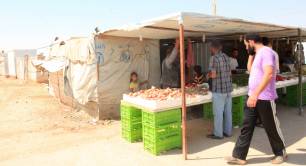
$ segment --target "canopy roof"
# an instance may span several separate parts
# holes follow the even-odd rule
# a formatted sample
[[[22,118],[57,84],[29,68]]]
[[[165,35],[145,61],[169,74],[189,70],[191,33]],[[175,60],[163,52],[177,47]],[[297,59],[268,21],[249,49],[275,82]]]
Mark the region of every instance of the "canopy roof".
[[[297,37],[298,33],[297,31],[298,27],[284,26],[272,24],[255,22],[248,21],[240,19],[229,18],[218,16],[213,16],[199,13],[182,12],[173,14],[143,22],[135,25],[125,26],[117,28],[110,29],[100,33],[100,35],[124,37],[139,37],[151,39],[164,39],[175,38],[179,35],[178,31],[179,23],[184,24],[185,36],[190,37],[201,37],[204,33],[206,37],[214,36],[214,37],[218,36],[222,37],[231,36],[233,37],[250,33],[258,33],[264,36],[273,38],[290,37]],[[303,37],[306,37],[306,29],[301,28]]]

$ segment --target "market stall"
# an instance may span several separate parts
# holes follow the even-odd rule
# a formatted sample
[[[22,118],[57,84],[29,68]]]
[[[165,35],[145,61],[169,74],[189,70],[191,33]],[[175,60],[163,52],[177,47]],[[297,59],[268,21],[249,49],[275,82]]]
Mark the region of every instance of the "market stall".
[[[139,41],[169,39],[180,38],[180,63],[181,85],[185,85],[185,61],[184,38],[201,38],[203,43],[216,38],[218,39],[233,40],[242,42],[244,35],[250,33],[258,33],[263,36],[275,39],[288,38],[296,43],[302,43],[302,38],[306,38],[306,33],[304,29],[299,28],[262,23],[252,22],[239,19],[234,19],[216,16],[212,16],[196,13],[178,13],[138,24],[134,26],[130,26],[108,30],[99,35],[104,36],[122,37],[139,39]],[[154,101],[146,99],[141,95],[137,96],[129,95],[124,95],[122,100],[121,113],[123,135],[130,138],[134,136],[138,139],[141,132],[141,130],[145,148],[155,154],[182,145],[183,149],[184,158],[187,159],[186,128],[186,106],[190,106],[199,104],[208,103],[212,100],[210,93],[201,95],[191,96],[186,90],[184,86],[181,86],[180,93],[177,98],[168,98],[164,101]],[[277,83],[277,88],[300,84],[299,89],[302,95],[302,75],[300,71],[298,76],[289,80],[285,80]],[[241,87],[234,90],[233,96],[242,96],[246,95],[247,87]],[[298,68],[301,72],[301,59],[298,62]],[[150,117],[152,121],[157,123],[149,123],[146,117]],[[298,51],[299,59],[302,58],[301,51]],[[182,128],[177,127],[177,123],[182,123]],[[179,142],[182,134],[182,144],[176,144],[176,143]],[[302,113],[302,101],[299,108]]]

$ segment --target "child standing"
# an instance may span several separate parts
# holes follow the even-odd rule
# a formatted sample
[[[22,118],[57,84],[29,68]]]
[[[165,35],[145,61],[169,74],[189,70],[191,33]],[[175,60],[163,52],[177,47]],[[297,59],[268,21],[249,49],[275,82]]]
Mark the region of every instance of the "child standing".
[[[148,81],[140,82],[138,80],[138,74],[136,72],[132,72],[130,76],[130,81],[129,88],[130,92],[135,92],[140,90],[140,87],[147,83],[148,83]]]

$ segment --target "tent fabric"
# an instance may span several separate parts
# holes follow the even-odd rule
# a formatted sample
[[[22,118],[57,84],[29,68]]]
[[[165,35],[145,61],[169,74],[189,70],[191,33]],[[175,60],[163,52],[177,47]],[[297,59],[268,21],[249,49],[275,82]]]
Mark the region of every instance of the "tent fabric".
[[[41,64],[41,66],[47,70],[47,71],[52,73],[53,72],[57,72],[63,69],[64,69],[66,62],[63,60],[50,60],[48,61],[43,61]]]
[[[0,54],[0,76],[5,76],[6,74],[5,69],[6,59],[6,55],[1,53]]]
[[[95,53],[94,40],[89,38],[80,38],[76,39],[70,40],[66,43],[66,46],[65,57],[71,61],[76,62],[78,61],[83,62],[88,64],[92,64],[96,63],[96,57]]]
[[[96,39],[96,53],[99,60],[99,72],[98,91],[99,99],[100,111],[105,112],[110,112],[110,114],[117,112],[116,107],[120,102],[123,93],[129,93],[129,81],[131,72],[137,72],[139,81],[149,80],[149,86],[159,86],[160,78],[160,68],[159,45],[159,40],[147,40],[139,41],[138,39],[128,38],[123,38],[109,37],[109,38]]]
[[[35,66],[40,66],[47,70],[52,76],[49,80],[51,83],[50,92],[56,96],[72,97],[79,103],[84,105],[90,101],[97,101],[97,72],[96,57],[94,51],[94,45],[91,39],[87,38],[72,38],[66,41],[65,40],[65,45],[62,45],[58,42],[51,45],[49,53],[44,47],[43,51],[48,53],[44,60],[32,60],[32,64]],[[65,94],[64,95],[64,91],[69,93]],[[57,93],[62,94],[62,95],[57,95]],[[51,90],[56,89],[58,90]]]
[[[36,63],[37,67],[39,65],[44,68],[49,72],[57,72],[63,69],[64,69],[66,63],[65,52],[66,48],[65,45],[59,46],[59,44],[55,44],[50,47],[50,53],[46,60],[34,60],[31,62],[35,65]]]
[[[101,33],[103,35],[115,36],[128,37],[138,37],[140,36],[144,38],[155,39],[161,39],[174,38],[178,36],[178,24],[180,23],[184,24],[185,36],[192,37],[200,37],[204,34],[209,37],[209,36],[228,35],[234,35],[252,33],[261,33],[267,35],[268,38],[271,31],[273,33],[273,37],[286,37],[297,36],[297,31],[298,27],[284,26],[277,25],[264,23],[253,22],[240,19],[236,19],[217,16],[212,16],[204,14],[196,13],[181,12],[175,14],[169,15],[155,19],[131,26],[126,26],[107,30]],[[302,36],[306,36],[306,29],[302,29]]]
[[[97,102],[98,95],[97,94],[97,65],[95,64],[89,64],[91,65],[77,63],[73,63],[70,61],[65,72],[64,78],[65,84],[65,93],[70,96],[74,96],[72,97],[79,103],[84,105],[88,102],[91,101],[95,101]]]

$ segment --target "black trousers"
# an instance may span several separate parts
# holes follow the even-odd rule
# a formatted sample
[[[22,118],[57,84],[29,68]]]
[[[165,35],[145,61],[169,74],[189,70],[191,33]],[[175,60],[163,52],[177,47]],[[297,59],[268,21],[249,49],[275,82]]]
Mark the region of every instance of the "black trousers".
[[[282,156],[285,152],[285,145],[283,136],[280,127],[278,119],[276,116],[276,106],[274,101],[262,100],[258,100],[255,108],[250,108],[245,105],[244,116],[243,127],[242,127],[240,136],[239,136],[234,148],[233,153],[233,157],[238,158],[242,160],[246,160],[246,159],[253,135],[256,122],[258,117],[260,117],[267,135],[274,154],[277,156]]]

